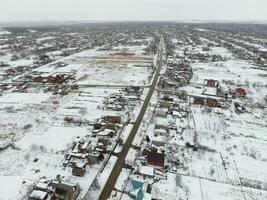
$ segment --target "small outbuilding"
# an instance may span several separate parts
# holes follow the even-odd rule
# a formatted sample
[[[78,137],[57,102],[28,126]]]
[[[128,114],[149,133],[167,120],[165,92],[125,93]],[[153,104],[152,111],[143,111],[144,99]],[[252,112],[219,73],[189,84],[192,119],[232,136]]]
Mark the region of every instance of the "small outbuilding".
[[[29,197],[29,200],[47,200],[48,198],[48,193],[43,191],[37,190],[33,190]]]

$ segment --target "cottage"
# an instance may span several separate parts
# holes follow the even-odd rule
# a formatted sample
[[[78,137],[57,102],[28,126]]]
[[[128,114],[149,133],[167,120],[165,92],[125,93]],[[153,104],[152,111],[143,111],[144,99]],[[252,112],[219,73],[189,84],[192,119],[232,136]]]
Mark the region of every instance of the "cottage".
[[[107,123],[121,123],[121,116],[107,116],[103,117],[104,122]]]
[[[54,193],[52,198],[58,200],[76,200],[80,192],[80,186],[76,184],[73,184],[64,182],[56,181],[52,181],[51,184],[55,189],[55,193]]]
[[[164,168],[165,164],[165,154],[161,153],[157,153],[157,151],[153,150],[149,152],[148,152],[146,161],[147,165],[150,165],[156,168]]]
[[[76,176],[83,177],[86,171],[86,163],[84,162],[77,162],[73,167],[72,171],[72,175]]]
[[[204,82],[204,86],[213,87],[218,87],[219,86],[219,82],[217,80],[209,79],[205,79]]]
[[[197,105],[204,105],[205,103],[204,98],[199,97],[195,97],[194,100],[194,102],[193,103]]]

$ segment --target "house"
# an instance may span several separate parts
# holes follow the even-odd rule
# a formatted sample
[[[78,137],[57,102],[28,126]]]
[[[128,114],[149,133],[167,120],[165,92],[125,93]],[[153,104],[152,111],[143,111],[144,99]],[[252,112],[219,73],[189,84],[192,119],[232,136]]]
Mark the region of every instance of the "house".
[[[167,112],[168,112],[168,108],[156,108],[155,113],[155,115],[161,117],[166,118]]]
[[[29,200],[47,200],[48,198],[48,193],[44,191],[37,190],[33,190],[30,195],[29,198]]]
[[[72,153],[75,153],[86,154],[87,149],[90,143],[90,141],[88,141],[80,140],[75,146],[73,150],[72,149]]]
[[[204,105],[205,103],[204,98],[199,97],[195,97],[194,100],[193,104],[200,105]]]
[[[121,116],[107,116],[103,117],[104,122],[107,123],[121,123]]]
[[[165,154],[161,153],[157,153],[157,151],[153,150],[149,152],[148,152],[146,160],[146,164],[149,165],[150,165],[157,168],[164,168],[165,164]]]
[[[207,99],[207,105],[210,107],[219,107],[219,103],[216,99],[212,99],[211,98]]]
[[[156,120],[154,129],[164,129],[169,130],[169,126],[170,127],[168,119],[164,118],[157,118]]]
[[[78,184],[74,184],[58,181],[52,181],[51,184],[55,189],[55,193],[53,195],[52,199],[57,200],[76,200],[80,192],[80,186]]]
[[[95,151],[93,152],[88,154],[87,156],[88,164],[91,165],[95,164],[99,162],[100,154],[99,152]]]
[[[84,162],[77,162],[73,167],[72,171],[72,175],[76,176],[83,177],[86,171],[86,163]]]
[[[239,97],[245,97],[246,95],[247,94],[245,89],[241,88],[236,88],[235,90],[235,94]]]
[[[204,82],[204,86],[211,87],[218,87],[219,86],[219,82],[217,80],[209,79],[205,79]]]

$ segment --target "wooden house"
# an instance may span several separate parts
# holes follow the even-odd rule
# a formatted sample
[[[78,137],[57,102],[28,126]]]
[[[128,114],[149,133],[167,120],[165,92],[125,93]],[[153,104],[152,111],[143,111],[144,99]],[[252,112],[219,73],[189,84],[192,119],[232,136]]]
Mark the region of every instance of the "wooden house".
[[[76,163],[73,167],[72,171],[72,175],[76,176],[83,177],[86,171],[86,163],[84,162],[80,162]]]

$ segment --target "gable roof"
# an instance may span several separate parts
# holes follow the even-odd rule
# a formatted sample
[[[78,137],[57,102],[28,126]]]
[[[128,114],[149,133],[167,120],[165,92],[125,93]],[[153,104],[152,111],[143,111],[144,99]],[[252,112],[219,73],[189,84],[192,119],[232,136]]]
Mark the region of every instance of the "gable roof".
[[[148,151],[147,159],[147,163],[150,164],[161,167],[164,167],[165,163],[164,165],[165,161],[165,154],[161,153],[157,153],[156,151],[150,151],[149,153]]]

